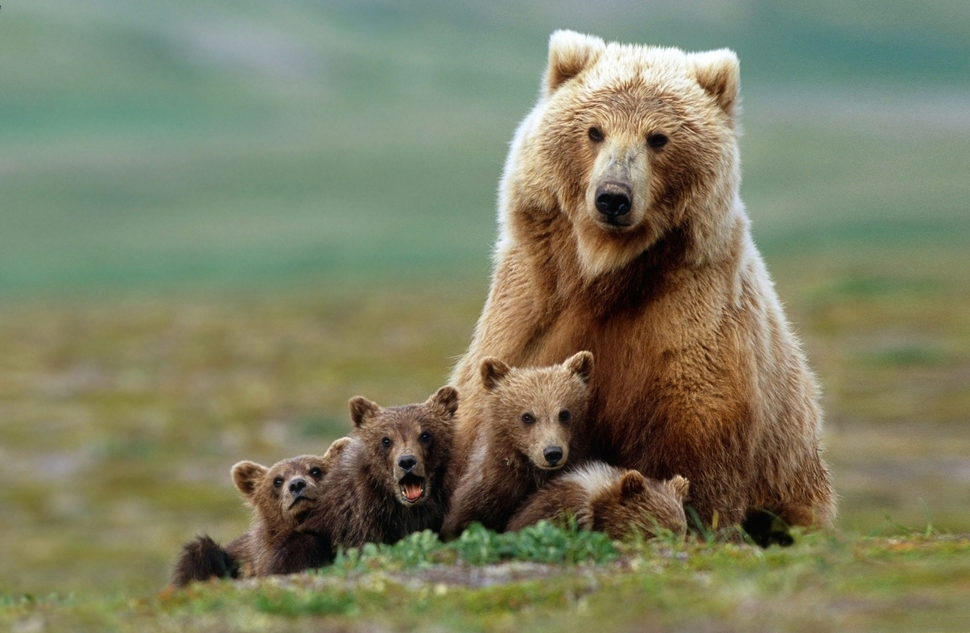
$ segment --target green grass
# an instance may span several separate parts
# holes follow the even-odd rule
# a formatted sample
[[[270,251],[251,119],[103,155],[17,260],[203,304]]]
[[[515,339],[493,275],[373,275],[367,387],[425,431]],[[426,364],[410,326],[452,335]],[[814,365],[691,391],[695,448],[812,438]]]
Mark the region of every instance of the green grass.
[[[442,543],[436,534],[430,531],[415,533],[394,544],[367,544],[362,548],[339,552],[332,566],[324,569],[325,573],[344,573],[348,571],[395,568],[424,567],[434,564],[454,564],[460,562],[472,565],[494,564],[509,559],[529,562],[555,564],[574,564],[582,562],[605,563],[618,557],[618,550],[604,533],[583,531],[573,526],[564,529],[543,521],[516,533],[500,534],[484,529],[479,523],[474,523],[457,539],[448,543]]]
[[[340,572],[311,573],[264,581],[206,583],[148,598],[4,597],[0,600],[0,623],[25,628],[39,623],[54,628],[67,625],[73,630],[144,630],[167,631],[351,629],[490,631],[570,631],[643,629],[651,630],[918,631],[961,630],[970,618],[970,607],[965,598],[970,585],[970,539],[935,535],[900,538],[849,538],[814,533],[800,537],[795,547],[763,550],[752,546],[726,543],[658,541],[624,546],[620,558],[569,565],[533,563],[529,550],[502,563],[478,568],[476,562],[428,562],[428,545],[414,538],[390,557],[372,552]],[[583,533],[571,533],[564,544],[583,538]]]

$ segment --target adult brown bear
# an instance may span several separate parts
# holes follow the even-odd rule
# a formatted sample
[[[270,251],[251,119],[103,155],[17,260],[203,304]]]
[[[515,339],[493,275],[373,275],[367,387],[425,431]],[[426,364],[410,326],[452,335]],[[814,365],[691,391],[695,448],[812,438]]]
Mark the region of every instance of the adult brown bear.
[[[766,528],[772,514],[791,525],[830,525],[836,504],[827,469],[820,456],[818,390],[750,234],[748,220],[739,196],[740,175],[736,119],[739,94],[739,63],[729,50],[689,54],[676,49],[615,44],[573,32],[559,31],[551,36],[548,65],[539,102],[518,128],[505,167],[500,194],[500,232],[490,293],[470,347],[451,376],[465,403],[459,412],[458,472],[479,420],[473,414],[484,395],[477,370],[484,356],[494,356],[516,367],[554,364],[581,350],[590,350],[597,359],[590,418],[590,455],[661,480],[680,474],[691,481],[688,503],[704,522]]]

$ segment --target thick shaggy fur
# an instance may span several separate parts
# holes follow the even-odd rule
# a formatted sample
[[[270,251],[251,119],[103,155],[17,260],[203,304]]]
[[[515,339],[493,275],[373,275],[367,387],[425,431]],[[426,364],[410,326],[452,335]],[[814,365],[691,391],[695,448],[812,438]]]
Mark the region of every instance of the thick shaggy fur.
[[[208,536],[202,536],[185,546],[173,570],[172,583],[176,587],[212,578],[234,578],[289,573],[324,564],[333,556],[328,542],[320,540],[312,550],[303,552],[294,549],[288,557],[270,558],[277,549],[310,514],[319,509],[324,513],[326,478],[340,454],[349,444],[349,438],[341,438],[333,443],[324,456],[305,455],[281,461],[269,468],[249,461],[239,462],[232,469],[233,481],[245,500],[253,509],[253,519],[250,529],[222,548]]]
[[[538,368],[512,368],[495,358],[485,358],[480,366],[481,383],[486,393],[479,414],[482,420],[465,460],[453,463],[451,477],[458,482],[442,531],[445,537],[456,537],[473,521],[481,522],[486,528],[502,531],[511,515],[526,496],[534,492],[553,473],[585,451],[577,440],[586,437],[585,425],[593,358],[589,352],[579,352],[560,365]]]
[[[288,560],[294,557],[313,555],[317,547],[359,547],[368,542],[393,543],[413,532],[428,529],[440,531],[450,494],[445,481],[445,471],[451,454],[453,439],[453,421],[458,405],[458,393],[453,387],[441,387],[426,403],[384,408],[359,396],[350,401],[351,417],[356,428],[347,447],[337,460],[327,480],[329,486],[325,511],[316,511],[275,550],[272,560]],[[322,551],[316,555],[321,558],[330,552]]]
[[[687,526],[683,503],[689,489],[689,482],[679,475],[665,481],[646,478],[637,471],[618,468],[599,462],[589,462],[566,473],[545,485],[523,503],[508,522],[507,530],[516,531],[544,519],[562,521],[574,516],[579,528],[606,532],[613,539],[624,539],[636,534],[647,538],[656,536],[659,528],[683,535]]]
[[[561,30],[551,37],[548,68],[540,100],[516,131],[501,184],[498,239],[491,289],[471,345],[451,376],[465,403],[459,417],[459,460],[470,460],[473,444],[488,419],[478,414],[488,394],[477,374],[483,358],[493,355],[514,366],[543,366],[559,361],[580,350],[593,351],[602,370],[592,379],[592,456],[663,480],[680,473],[691,481],[689,503],[706,523],[737,524],[763,509],[797,525],[829,524],[835,515],[835,500],[819,445],[820,414],[817,385],[786,319],[761,258],[750,236],[747,216],[739,198],[740,172],[736,124],[739,82],[739,61],[729,50],[689,55],[677,49],[616,44]],[[629,212],[612,220],[599,211],[596,200],[604,187],[629,191]]]

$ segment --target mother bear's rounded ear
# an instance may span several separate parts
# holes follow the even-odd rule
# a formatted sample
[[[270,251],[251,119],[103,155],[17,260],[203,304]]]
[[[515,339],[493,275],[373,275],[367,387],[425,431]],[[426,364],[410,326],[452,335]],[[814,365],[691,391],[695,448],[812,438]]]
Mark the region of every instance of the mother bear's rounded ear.
[[[569,30],[557,30],[550,35],[548,63],[545,79],[545,92],[546,96],[550,95],[561,85],[595,63],[606,46],[603,40],[594,36],[585,35]]]
[[[427,403],[431,408],[448,417],[453,417],[459,405],[459,392],[454,387],[446,385],[438,389],[429,399]]]
[[[594,357],[592,353],[588,351],[582,351],[573,355],[563,363],[564,367],[579,377],[584,383],[588,384],[591,373],[593,369]]]
[[[493,357],[487,357],[481,361],[480,371],[484,387],[488,391],[493,391],[511,370],[510,366],[498,359]]]
[[[689,58],[693,63],[697,82],[708,94],[712,96],[720,108],[733,120],[736,113],[740,89],[740,65],[739,60],[735,52],[729,49],[719,49],[712,51],[690,54]]]
[[[349,407],[353,423],[356,428],[361,428],[369,418],[375,417],[379,413],[380,407],[375,403],[361,396],[356,396],[349,401]]]

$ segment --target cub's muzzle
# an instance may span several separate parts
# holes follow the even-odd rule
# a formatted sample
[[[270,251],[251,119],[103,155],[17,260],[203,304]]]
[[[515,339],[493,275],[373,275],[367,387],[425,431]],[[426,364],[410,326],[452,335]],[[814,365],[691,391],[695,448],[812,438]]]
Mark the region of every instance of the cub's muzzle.
[[[554,467],[559,463],[563,456],[563,451],[561,447],[557,446],[549,446],[544,449],[543,456],[550,467]]]
[[[399,458],[398,465],[404,473],[408,473],[412,471],[417,464],[417,459],[412,455],[406,455]]]
[[[288,489],[290,493],[293,497],[298,497],[303,495],[307,487],[306,479],[301,478],[295,478],[290,481],[288,485]]]

